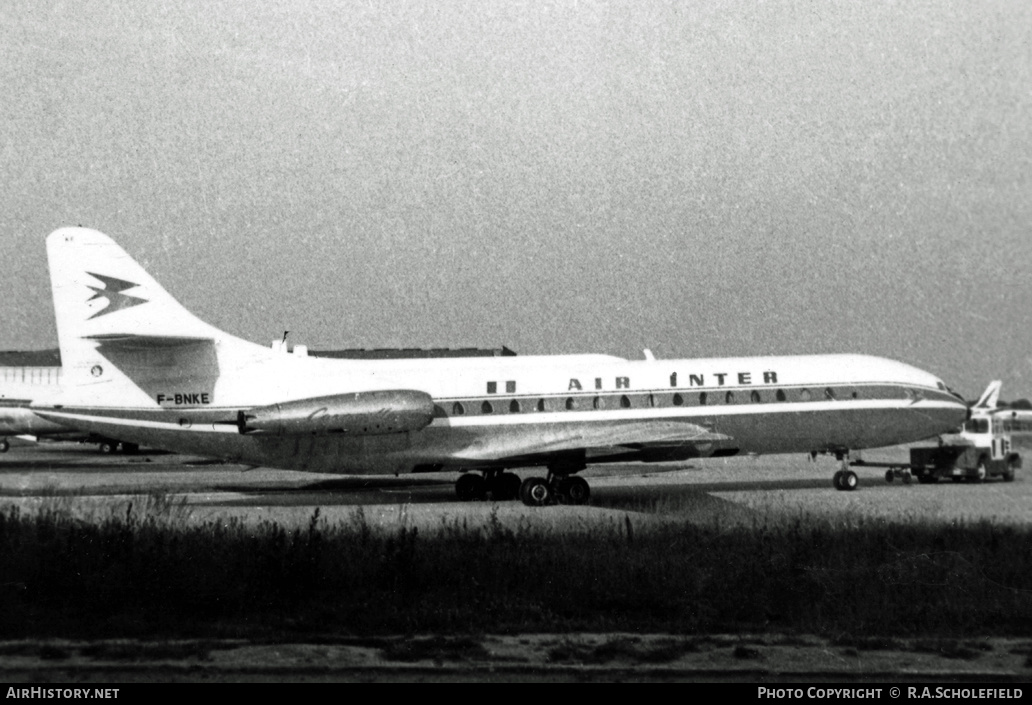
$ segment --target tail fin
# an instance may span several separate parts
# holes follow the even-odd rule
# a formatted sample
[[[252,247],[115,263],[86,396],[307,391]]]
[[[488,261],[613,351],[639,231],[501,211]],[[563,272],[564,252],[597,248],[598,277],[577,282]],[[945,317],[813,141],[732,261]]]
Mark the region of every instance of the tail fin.
[[[139,389],[139,381],[128,377],[164,375],[166,379],[177,369],[190,375],[181,365],[181,361],[209,360],[194,372],[210,379],[218,371],[210,369],[214,357],[215,343],[248,355],[260,355],[267,352],[264,347],[236,338],[198,319],[183,307],[135,261],[109,237],[97,231],[83,228],[61,228],[46,239],[56,321],[65,385],[117,382],[112,386],[124,390],[127,380]],[[111,377],[111,362],[121,373]]]
[[[1002,384],[1002,381],[998,380],[991,382],[973,406],[973,408],[991,410],[997,407],[999,397]]]

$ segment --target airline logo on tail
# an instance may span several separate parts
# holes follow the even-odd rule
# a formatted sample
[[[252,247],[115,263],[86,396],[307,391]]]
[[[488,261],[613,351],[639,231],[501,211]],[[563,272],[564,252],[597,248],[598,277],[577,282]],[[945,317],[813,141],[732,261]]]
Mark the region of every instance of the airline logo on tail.
[[[95,294],[87,301],[92,301],[99,298],[106,298],[108,302],[107,306],[91,316],[89,320],[121,310],[145,303],[149,300],[121,293],[124,291],[139,286],[138,284],[108,276],[87,272],[93,277],[99,280],[104,284],[103,288],[88,286]]]
[[[978,400],[973,406],[973,408],[980,409],[995,410],[998,405],[998,401],[1003,381],[997,380],[991,382]]]

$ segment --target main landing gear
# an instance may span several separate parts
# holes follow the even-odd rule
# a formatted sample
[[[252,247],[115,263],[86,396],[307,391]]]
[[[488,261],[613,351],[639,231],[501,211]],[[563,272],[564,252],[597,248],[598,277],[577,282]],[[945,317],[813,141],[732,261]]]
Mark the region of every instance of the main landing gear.
[[[580,477],[569,475],[557,475],[549,472],[547,478],[531,477],[524,480],[520,488],[519,496],[526,506],[541,506],[558,503],[563,504],[579,505],[587,503],[590,497],[590,488],[586,480]]]
[[[836,451],[836,458],[841,464],[841,469],[836,472],[833,477],[833,484],[836,489],[842,491],[852,491],[856,489],[858,485],[858,478],[855,472],[851,470],[849,464],[848,451]]]
[[[460,476],[455,484],[456,496],[460,501],[477,501],[489,499],[493,501],[507,501],[519,498],[527,506],[544,506],[554,504],[564,504],[577,505],[586,504],[590,497],[590,488],[587,481],[568,472],[561,474],[549,471],[546,478],[530,477],[523,481],[514,473],[494,469],[488,470],[467,472]]]
[[[519,476],[502,470],[485,470],[482,475],[475,472],[468,472],[460,476],[455,484],[456,494],[460,501],[472,501],[490,499],[494,501],[506,501],[513,500],[520,496],[521,482]]]

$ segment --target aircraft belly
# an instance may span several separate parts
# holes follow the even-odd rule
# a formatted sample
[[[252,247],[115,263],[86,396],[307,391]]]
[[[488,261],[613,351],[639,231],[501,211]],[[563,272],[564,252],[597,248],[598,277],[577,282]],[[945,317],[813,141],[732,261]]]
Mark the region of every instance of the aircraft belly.
[[[198,421],[193,428],[164,423],[141,425],[91,415],[75,419],[76,428],[147,446],[196,455],[207,455],[260,466],[325,473],[366,474],[410,472],[416,464],[462,467],[510,467],[540,465],[578,451],[587,462],[653,461],[687,459],[726,450],[748,453],[781,453],[844,448],[855,449],[883,446],[928,437],[956,419],[956,409],[922,409],[916,405],[892,408],[849,408],[845,402],[842,409],[795,411],[757,408],[749,413],[721,414],[718,408],[706,417],[587,421],[543,423],[537,422],[454,426],[434,423],[420,431],[362,436],[335,434],[239,434],[232,428]]]
[[[705,456],[724,450],[736,450],[743,453],[782,453],[841,448],[856,449],[887,446],[934,435],[945,425],[957,421],[956,409],[923,409],[912,406],[892,408],[849,408],[844,404],[842,410],[796,411],[756,409],[755,413],[723,415],[717,410],[710,416],[692,418],[692,423],[712,429],[720,437],[710,440],[693,440],[687,437],[680,441],[647,442],[630,444],[605,443],[605,433],[599,436],[601,441],[584,445],[588,462],[619,462],[631,460],[671,460]],[[423,453],[428,457],[437,456],[432,462],[451,464],[463,462],[506,465],[505,460],[542,460],[524,449],[548,445],[549,440],[576,437],[578,427],[588,423],[593,427],[605,426],[608,422],[601,420],[592,422],[540,424],[516,424],[444,428],[432,426],[424,431]],[[648,430],[651,420],[643,419],[634,423]],[[612,423],[614,429],[626,427],[625,423]]]
[[[926,410],[909,407],[888,409],[850,409],[795,412],[785,412],[727,417],[716,422],[716,428],[736,440],[741,453],[769,453],[807,452],[812,450],[857,449],[888,446],[934,435],[946,424],[956,421],[956,411],[936,409]]]

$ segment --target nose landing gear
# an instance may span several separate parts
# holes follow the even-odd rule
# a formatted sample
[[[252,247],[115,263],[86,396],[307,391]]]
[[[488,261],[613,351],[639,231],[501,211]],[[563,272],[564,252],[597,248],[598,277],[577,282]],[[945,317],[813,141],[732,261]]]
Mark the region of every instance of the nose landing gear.
[[[850,469],[848,449],[845,451],[836,451],[836,458],[841,464],[841,469],[836,472],[833,477],[833,484],[836,489],[842,491],[852,491],[856,489],[858,485],[858,478],[855,472]]]

